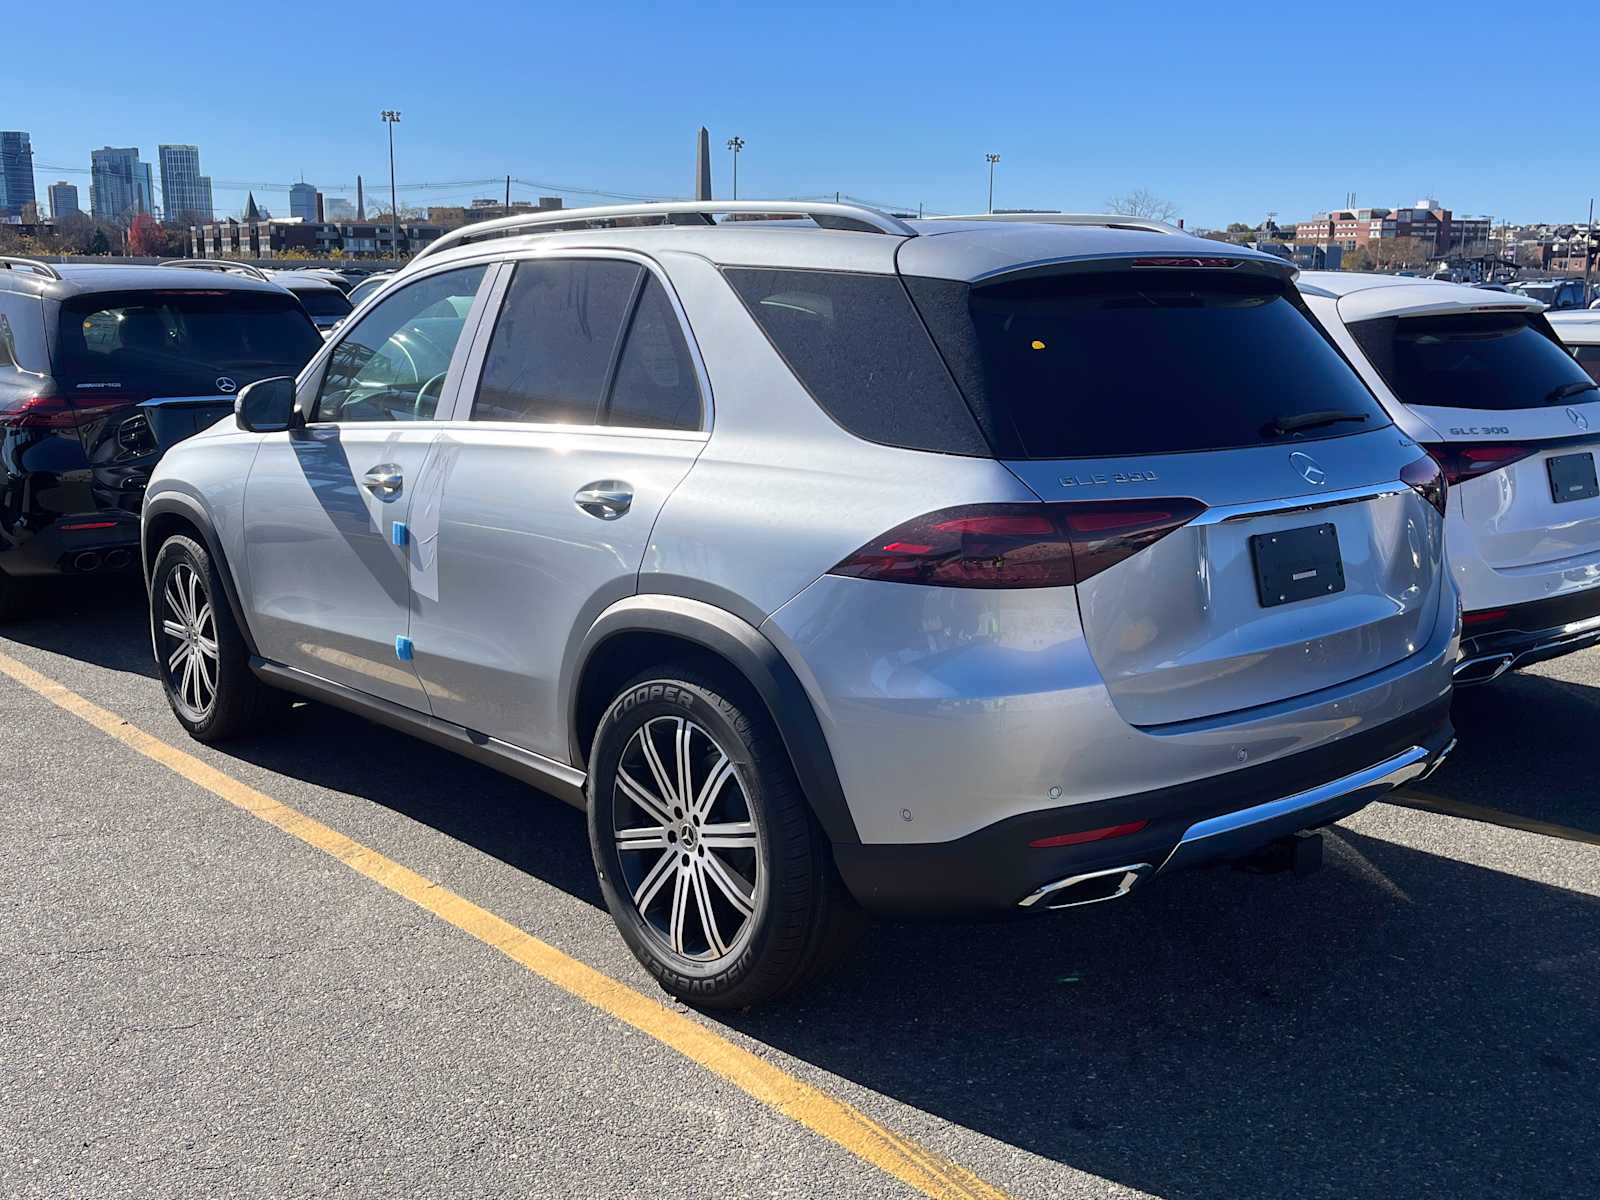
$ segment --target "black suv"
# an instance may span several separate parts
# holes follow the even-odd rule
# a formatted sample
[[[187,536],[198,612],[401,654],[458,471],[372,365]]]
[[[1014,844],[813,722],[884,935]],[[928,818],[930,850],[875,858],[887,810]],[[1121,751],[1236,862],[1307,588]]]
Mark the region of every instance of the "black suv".
[[[58,574],[83,574],[132,567],[138,559],[140,509],[148,475],[166,448],[232,412],[234,393],[256,379],[296,374],[323,342],[300,302],[275,284],[219,272],[127,265],[61,265],[0,256],[0,619],[21,611],[31,579]]]

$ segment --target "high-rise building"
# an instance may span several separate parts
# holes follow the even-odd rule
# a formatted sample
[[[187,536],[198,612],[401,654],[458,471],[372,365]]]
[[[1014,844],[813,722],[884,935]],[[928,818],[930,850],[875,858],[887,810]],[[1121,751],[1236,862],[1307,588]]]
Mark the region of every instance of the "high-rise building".
[[[315,186],[302,181],[291,186],[289,190],[289,214],[291,218],[299,218],[306,221],[317,221],[317,192]]]
[[[0,131],[0,216],[21,216],[23,206],[36,202],[30,134],[20,131]]]
[[[90,200],[91,212],[96,220],[114,221],[123,220],[139,212],[150,212],[153,207],[153,188],[150,164],[140,162],[137,148],[106,147],[91,152],[91,179]]]
[[[49,186],[48,191],[51,217],[57,221],[81,213],[78,188],[73,184],[66,181],[59,181]]]
[[[158,149],[161,180],[162,212],[165,218],[186,223],[209,222],[213,217],[212,185],[210,177],[200,174],[198,147],[193,145],[160,145]]]
[[[357,207],[349,200],[342,197],[326,197],[325,202],[325,220],[330,222],[355,221],[357,214]]]

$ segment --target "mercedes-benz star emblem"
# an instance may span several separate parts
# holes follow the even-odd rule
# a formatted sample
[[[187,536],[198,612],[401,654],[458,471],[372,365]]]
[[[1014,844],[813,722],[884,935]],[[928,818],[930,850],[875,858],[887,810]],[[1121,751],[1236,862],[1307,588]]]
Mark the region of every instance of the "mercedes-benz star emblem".
[[[232,378],[226,377],[219,377],[215,382],[216,386],[221,393],[228,394],[234,393],[237,389],[237,384]]]
[[[1292,467],[1310,484],[1319,486],[1325,483],[1327,478],[1325,470],[1308,455],[1301,452],[1296,452],[1291,455],[1289,460]]]
[[[1587,430],[1590,423],[1586,416],[1572,408],[1569,408],[1565,410],[1568,417],[1579,430]]]

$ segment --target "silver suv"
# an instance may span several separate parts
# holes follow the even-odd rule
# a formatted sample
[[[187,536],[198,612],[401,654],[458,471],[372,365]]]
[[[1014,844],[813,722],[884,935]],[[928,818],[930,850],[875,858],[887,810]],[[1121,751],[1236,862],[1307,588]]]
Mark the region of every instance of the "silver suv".
[[[264,381],[241,393],[236,416],[169,452],[149,489],[143,520],[154,645],[174,712],[201,741],[252,731],[286,694],[340,705],[507,772],[584,808],[604,898],[632,951],[671,993],[704,1005],[744,1006],[806,982],[839,956],[862,912],[1035,911],[1106,900],[1176,868],[1234,857],[1345,815],[1434,767],[1452,742],[1448,708],[1459,604],[1441,565],[1444,482],[1434,462],[1396,428],[1305,309],[1280,259],[1113,219],[908,222],[855,206],[743,203],[618,207],[485,222],[440,239],[358,313],[295,380]]]

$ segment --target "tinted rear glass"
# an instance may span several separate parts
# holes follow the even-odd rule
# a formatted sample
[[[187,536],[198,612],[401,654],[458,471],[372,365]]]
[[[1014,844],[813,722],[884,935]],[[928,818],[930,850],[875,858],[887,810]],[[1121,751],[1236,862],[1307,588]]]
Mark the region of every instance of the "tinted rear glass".
[[[1401,401],[1417,405],[1504,411],[1571,403],[1575,398],[1569,385],[1592,381],[1549,331],[1549,324],[1541,315],[1518,313],[1464,313],[1439,316],[1388,318],[1352,324],[1351,331],[1363,351]],[[1590,392],[1584,400],[1600,399]]]
[[[57,371],[71,386],[105,382],[146,396],[216,394],[218,377],[229,377],[240,387],[257,379],[296,374],[323,342],[298,302],[290,295],[233,290],[156,291],[151,290],[77,297],[63,303],[58,334]]]
[[[1596,381],[1600,381],[1600,345],[1580,346],[1574,349],[1574,358],[1587,373]]]
[[[907,282],[961,384],[1004,455],[1031,458],[1103,457],[1247,447],[1266,443],[1349,435],[1389,424],[1377,402],[1292,294],[1274,279],[1198,272],[1125,272],[1042,277],[977,287],[913,278]]]
[[[352,310],[352,306],[346,296],[336,288],[299,291],[295,293],[308,312],[314,316],[345,316]]]

